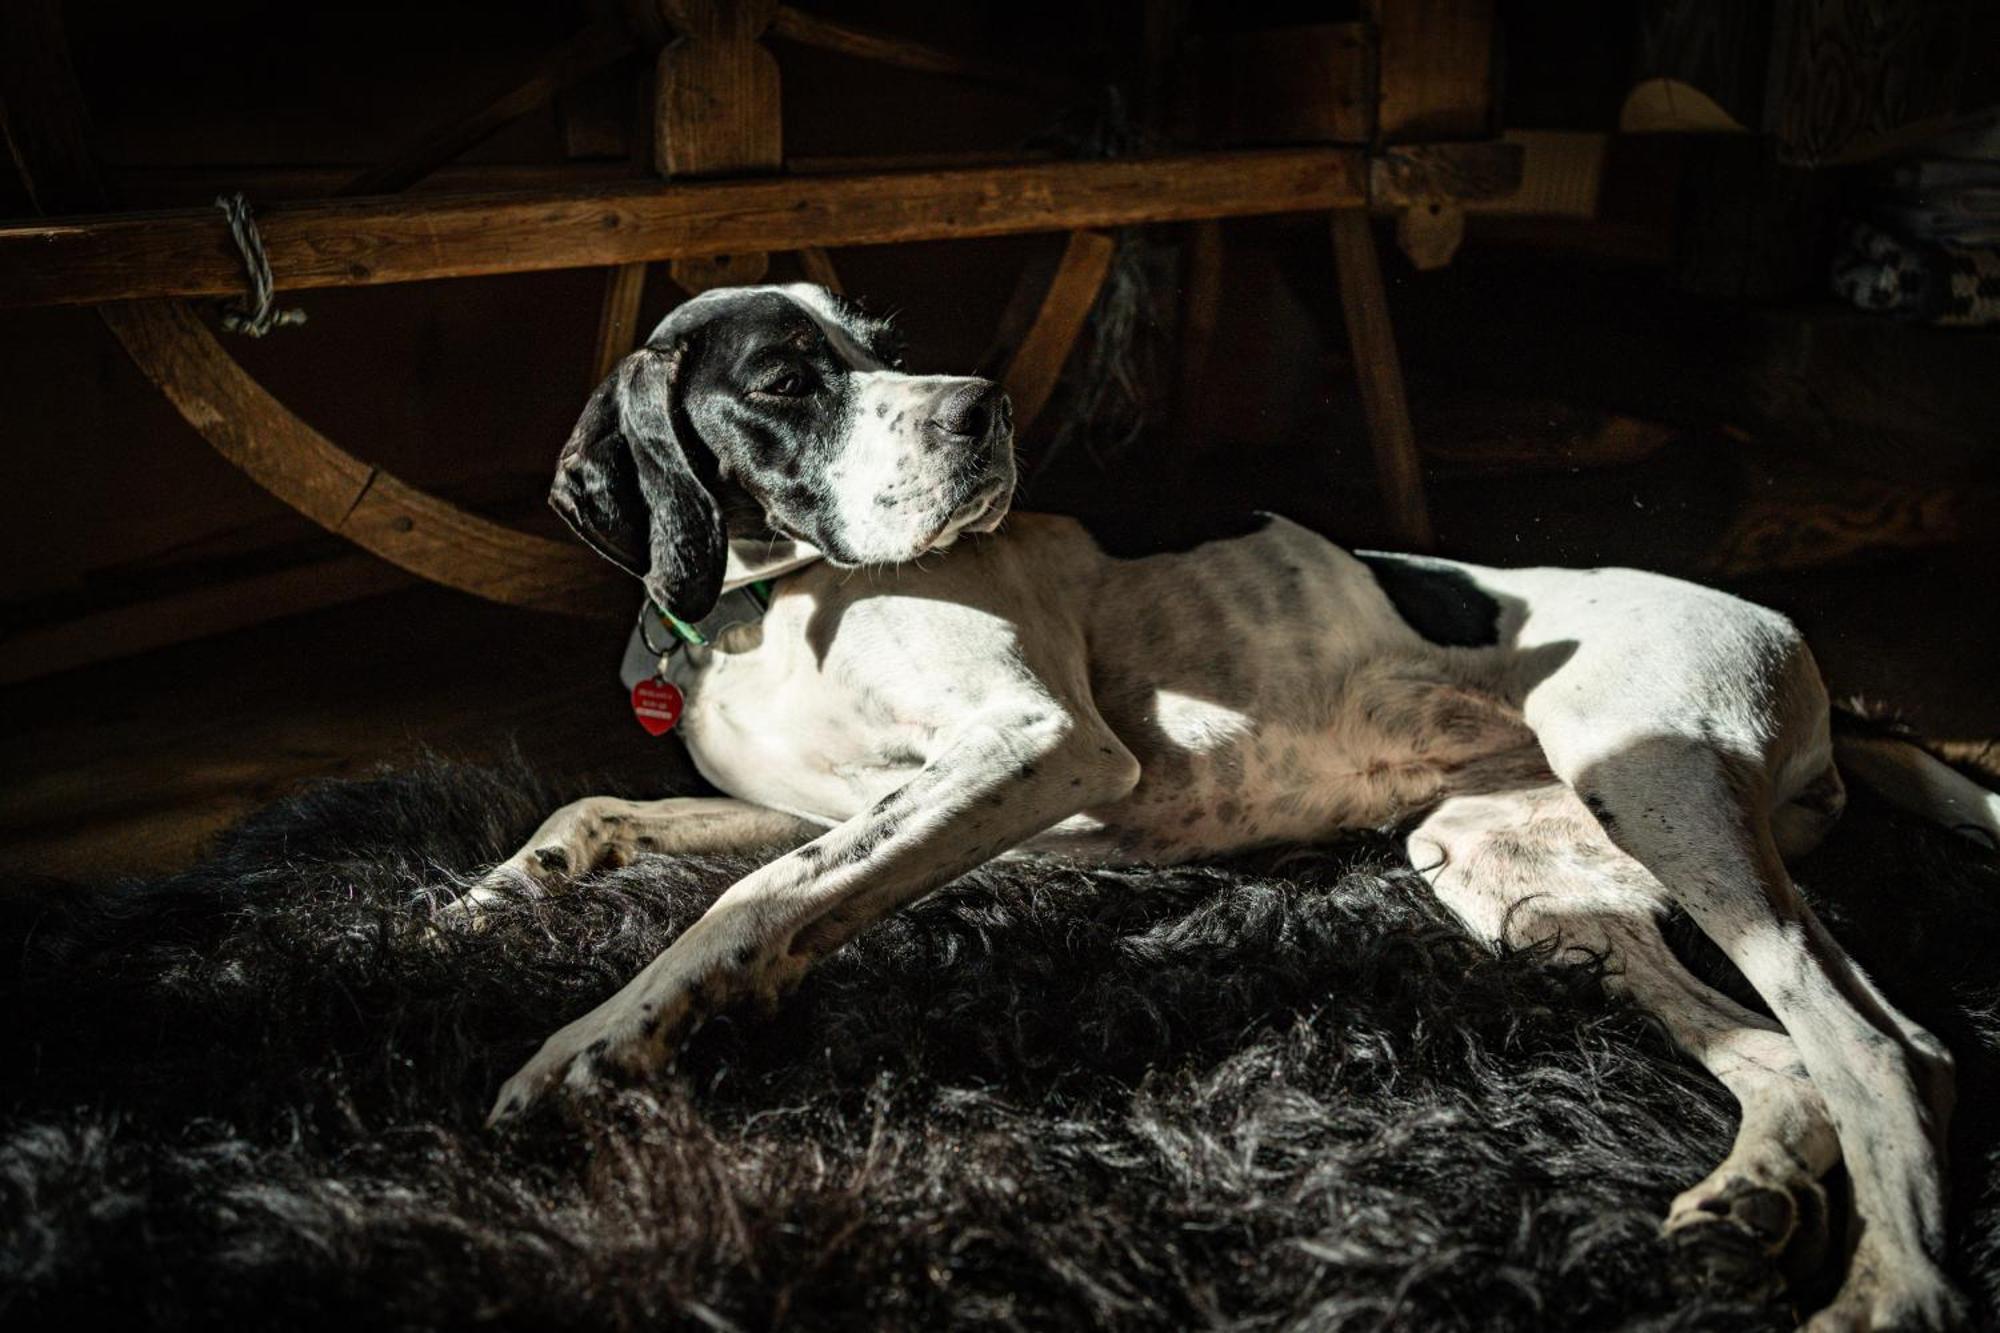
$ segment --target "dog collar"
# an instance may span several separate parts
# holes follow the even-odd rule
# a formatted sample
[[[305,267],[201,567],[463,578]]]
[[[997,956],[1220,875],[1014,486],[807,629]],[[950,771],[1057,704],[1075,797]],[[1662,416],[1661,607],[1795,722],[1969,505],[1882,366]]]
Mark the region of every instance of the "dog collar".
[[[676,660],[692,649],[708,647],[731,627],[760,620],[769,606],[776,578],[821,560],[818,550],[792,541],[731,541],[722,595],[710,613],[697,622],[686,622],[649,598],[642,603],[621,664],[620,679],[629,692],[635,718],[650,735],[661,736],[678,725],[686,697],[673,675],[687,679],[688,671],[676,671]]]
[[[683,646],[707,646],[724,631],[737,624],[760,619],[769,606],[772,589],[772,580],[759,579],[723,593],[711,613],[698,622],[687,622],[673,615],[671,611],[648,598],[639,615],[637,628],[646,647],[657,659],[669,656]],[[664,646],[656,645],[649,630],[649,621],[663,626],[672,636]]]

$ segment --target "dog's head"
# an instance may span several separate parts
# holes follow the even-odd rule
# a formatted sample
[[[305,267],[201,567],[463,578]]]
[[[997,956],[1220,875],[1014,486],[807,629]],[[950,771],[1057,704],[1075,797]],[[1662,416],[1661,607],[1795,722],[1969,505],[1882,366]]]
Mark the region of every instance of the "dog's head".
[[[964,531],[989,531],[1003,519],[1014,488],[1011,407],[1000,386],[981,378],[905,375],[890,326],[822,288],[802,285],[714,290],[680,305],[594,392],[562,452],[549,502],[595,550],[642,579],[652,599],[686,621],[711,611],[722,587],[729,537],[768,534],[808,544],[837,566],[896,563],[942,548]]]

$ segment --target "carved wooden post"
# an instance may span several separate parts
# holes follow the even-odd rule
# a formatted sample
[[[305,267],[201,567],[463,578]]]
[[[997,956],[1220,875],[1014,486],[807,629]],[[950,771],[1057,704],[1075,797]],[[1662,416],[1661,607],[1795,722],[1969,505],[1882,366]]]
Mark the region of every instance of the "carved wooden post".
[[[662,48],[657,63],[655,167],[663,176],[678,177],[777,171],[782,164],[780,75],[776,61],[759,40],[777,13],[777,0],[658,0],[660,13],[678,37]],[[768,255],[752,253],[673,261],[669,269],[676,281],[690,292],[759,281],[767,269]]]

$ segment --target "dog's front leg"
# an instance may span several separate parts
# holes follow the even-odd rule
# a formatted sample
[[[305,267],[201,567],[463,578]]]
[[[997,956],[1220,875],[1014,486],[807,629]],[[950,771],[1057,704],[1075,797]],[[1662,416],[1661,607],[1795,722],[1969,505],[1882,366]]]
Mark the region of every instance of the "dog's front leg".
[[[1082,810],[1123,798],[1138,782],[1138,763],[1088,706],[1077,711],[1038,699],[1012,706],[988,707],[961,728],[909,782],[865,811],[741,880],[619,993],[555,1034],[501,1089],[488,1123],[516,1117],[559,1086],[589,1088],[604,1073],[641,1077],[664,1066],[692,1027],[725,1004],[750,996],[770,999],[794,985],[811,963],[889,912]]]

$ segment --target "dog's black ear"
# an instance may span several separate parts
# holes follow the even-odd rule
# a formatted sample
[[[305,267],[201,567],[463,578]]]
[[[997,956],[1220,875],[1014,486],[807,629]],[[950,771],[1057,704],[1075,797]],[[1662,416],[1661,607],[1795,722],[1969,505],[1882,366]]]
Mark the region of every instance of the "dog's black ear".
[[[685,344],[664,348],[646,347],[626,357],[592,394],[561,455],[549,498],[552,507],[585,542],[616,565],[641,578],[650,597],[681,620],[694,622],[709,614],[719,597],[727,559],[727,540],[718,506],[694,473],[673,425],[675,398]]]

